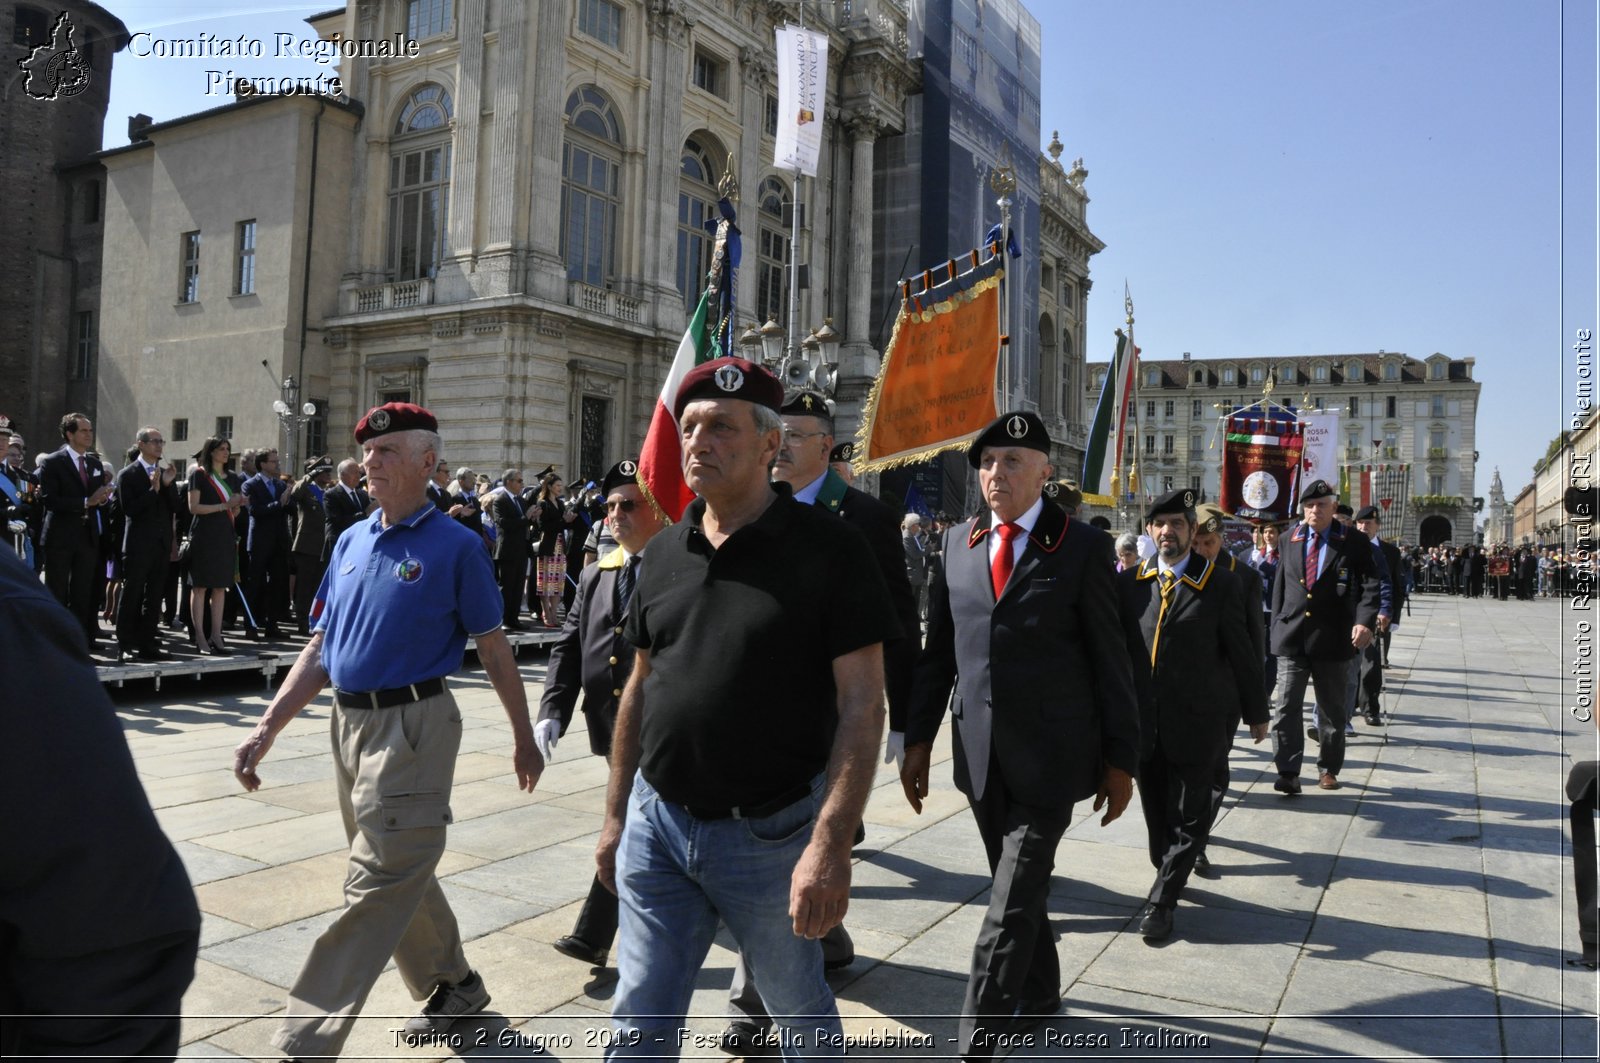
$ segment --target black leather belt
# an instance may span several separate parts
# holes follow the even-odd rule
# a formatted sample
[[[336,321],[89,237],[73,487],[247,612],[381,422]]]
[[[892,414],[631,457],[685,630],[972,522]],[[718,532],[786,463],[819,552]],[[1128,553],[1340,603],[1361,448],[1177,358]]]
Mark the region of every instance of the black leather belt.
[[[772,815],[793,804],[810,793],[812,785],[809,781],[798,785],[761,804],[714,809],[684,804],[684,808],[695,818],[705,820],[762,818]]]
[[[406,686],[376,691],[349,691],[336,688],[334,692],[338,704],[346,708],[379,709],[401,706],[443,693],[445,689],[444,677],[439,677]]]

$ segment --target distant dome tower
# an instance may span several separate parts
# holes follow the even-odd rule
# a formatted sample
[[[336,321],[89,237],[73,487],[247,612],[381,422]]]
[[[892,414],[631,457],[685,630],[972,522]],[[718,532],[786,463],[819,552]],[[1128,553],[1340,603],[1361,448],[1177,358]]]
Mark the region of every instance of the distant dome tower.
[[[1507,504],[1500,474],[1496,466],[1491,482],[1485,527],[1484,542],[1490,545],[1501,542],[1510,542],[1512,538],[1512,524],[1513,514]]]
[[[71,409],[93,414],[98,334],[103,168],[90,157],[100,150],[111,82],[113,55],[129,43],[126,25],[99,5],[82,0],[0,3],[0,183],[10,207],[0,233],[0,380],[4,380],[2,408],[25,438],[30,454],[62,445],[55,425]]]

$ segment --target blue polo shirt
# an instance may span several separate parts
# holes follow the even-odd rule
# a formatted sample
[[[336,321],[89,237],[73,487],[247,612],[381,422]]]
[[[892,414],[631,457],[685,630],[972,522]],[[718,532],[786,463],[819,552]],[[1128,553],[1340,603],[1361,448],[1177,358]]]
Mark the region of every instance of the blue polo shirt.
[[[322,663],[335,687],[356,692],[394,688],[453,673],[461,667],[467,638],[485,634],[501,626],[503,606],[490,559],[479,537],[429,504],[405,520],[385,528],[377,514],[348,529],[335,545],[315,602],[316,630],[323,632]]]

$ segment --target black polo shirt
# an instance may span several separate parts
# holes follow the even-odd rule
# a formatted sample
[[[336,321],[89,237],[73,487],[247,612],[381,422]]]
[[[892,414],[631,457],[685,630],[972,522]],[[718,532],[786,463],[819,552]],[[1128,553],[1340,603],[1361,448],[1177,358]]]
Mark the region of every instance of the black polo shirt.
[[[640,767],[646,780],[668,800],[697,807],[723,808],[761,804],[798,786],[826,769],[838,716],[832,660],[899,634],[885,585],[864,535],[835,516],[793,500],[786,485],[774,485],[779,495],[761,516],[713,548],[701,529],[705,501],[692,502],[682,521],[655,536],[642,553],[642,570],[626,623],[626,638],[649,651],[651,672],[644,680]]]

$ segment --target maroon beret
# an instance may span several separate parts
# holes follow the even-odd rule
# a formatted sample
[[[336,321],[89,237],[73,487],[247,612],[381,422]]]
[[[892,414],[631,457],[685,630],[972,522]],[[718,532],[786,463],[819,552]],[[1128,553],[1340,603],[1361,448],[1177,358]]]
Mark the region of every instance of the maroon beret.
[[[438,426],[435,416],[428,410],[412,403],[390,402],[369,410],[355,428],[354,437],[357,443],[363,443],[372,438],[395,432],[415,430],[437,431]]]
[[[687,403],[700,399],[739,399],[759,404],[777,412],[782,405],[784,392],[782,384],[769,371],[753,362],[738,357],[722,357],[699,364],[685,375],[678,390],[673,411],[675,418],[680,419]]]

